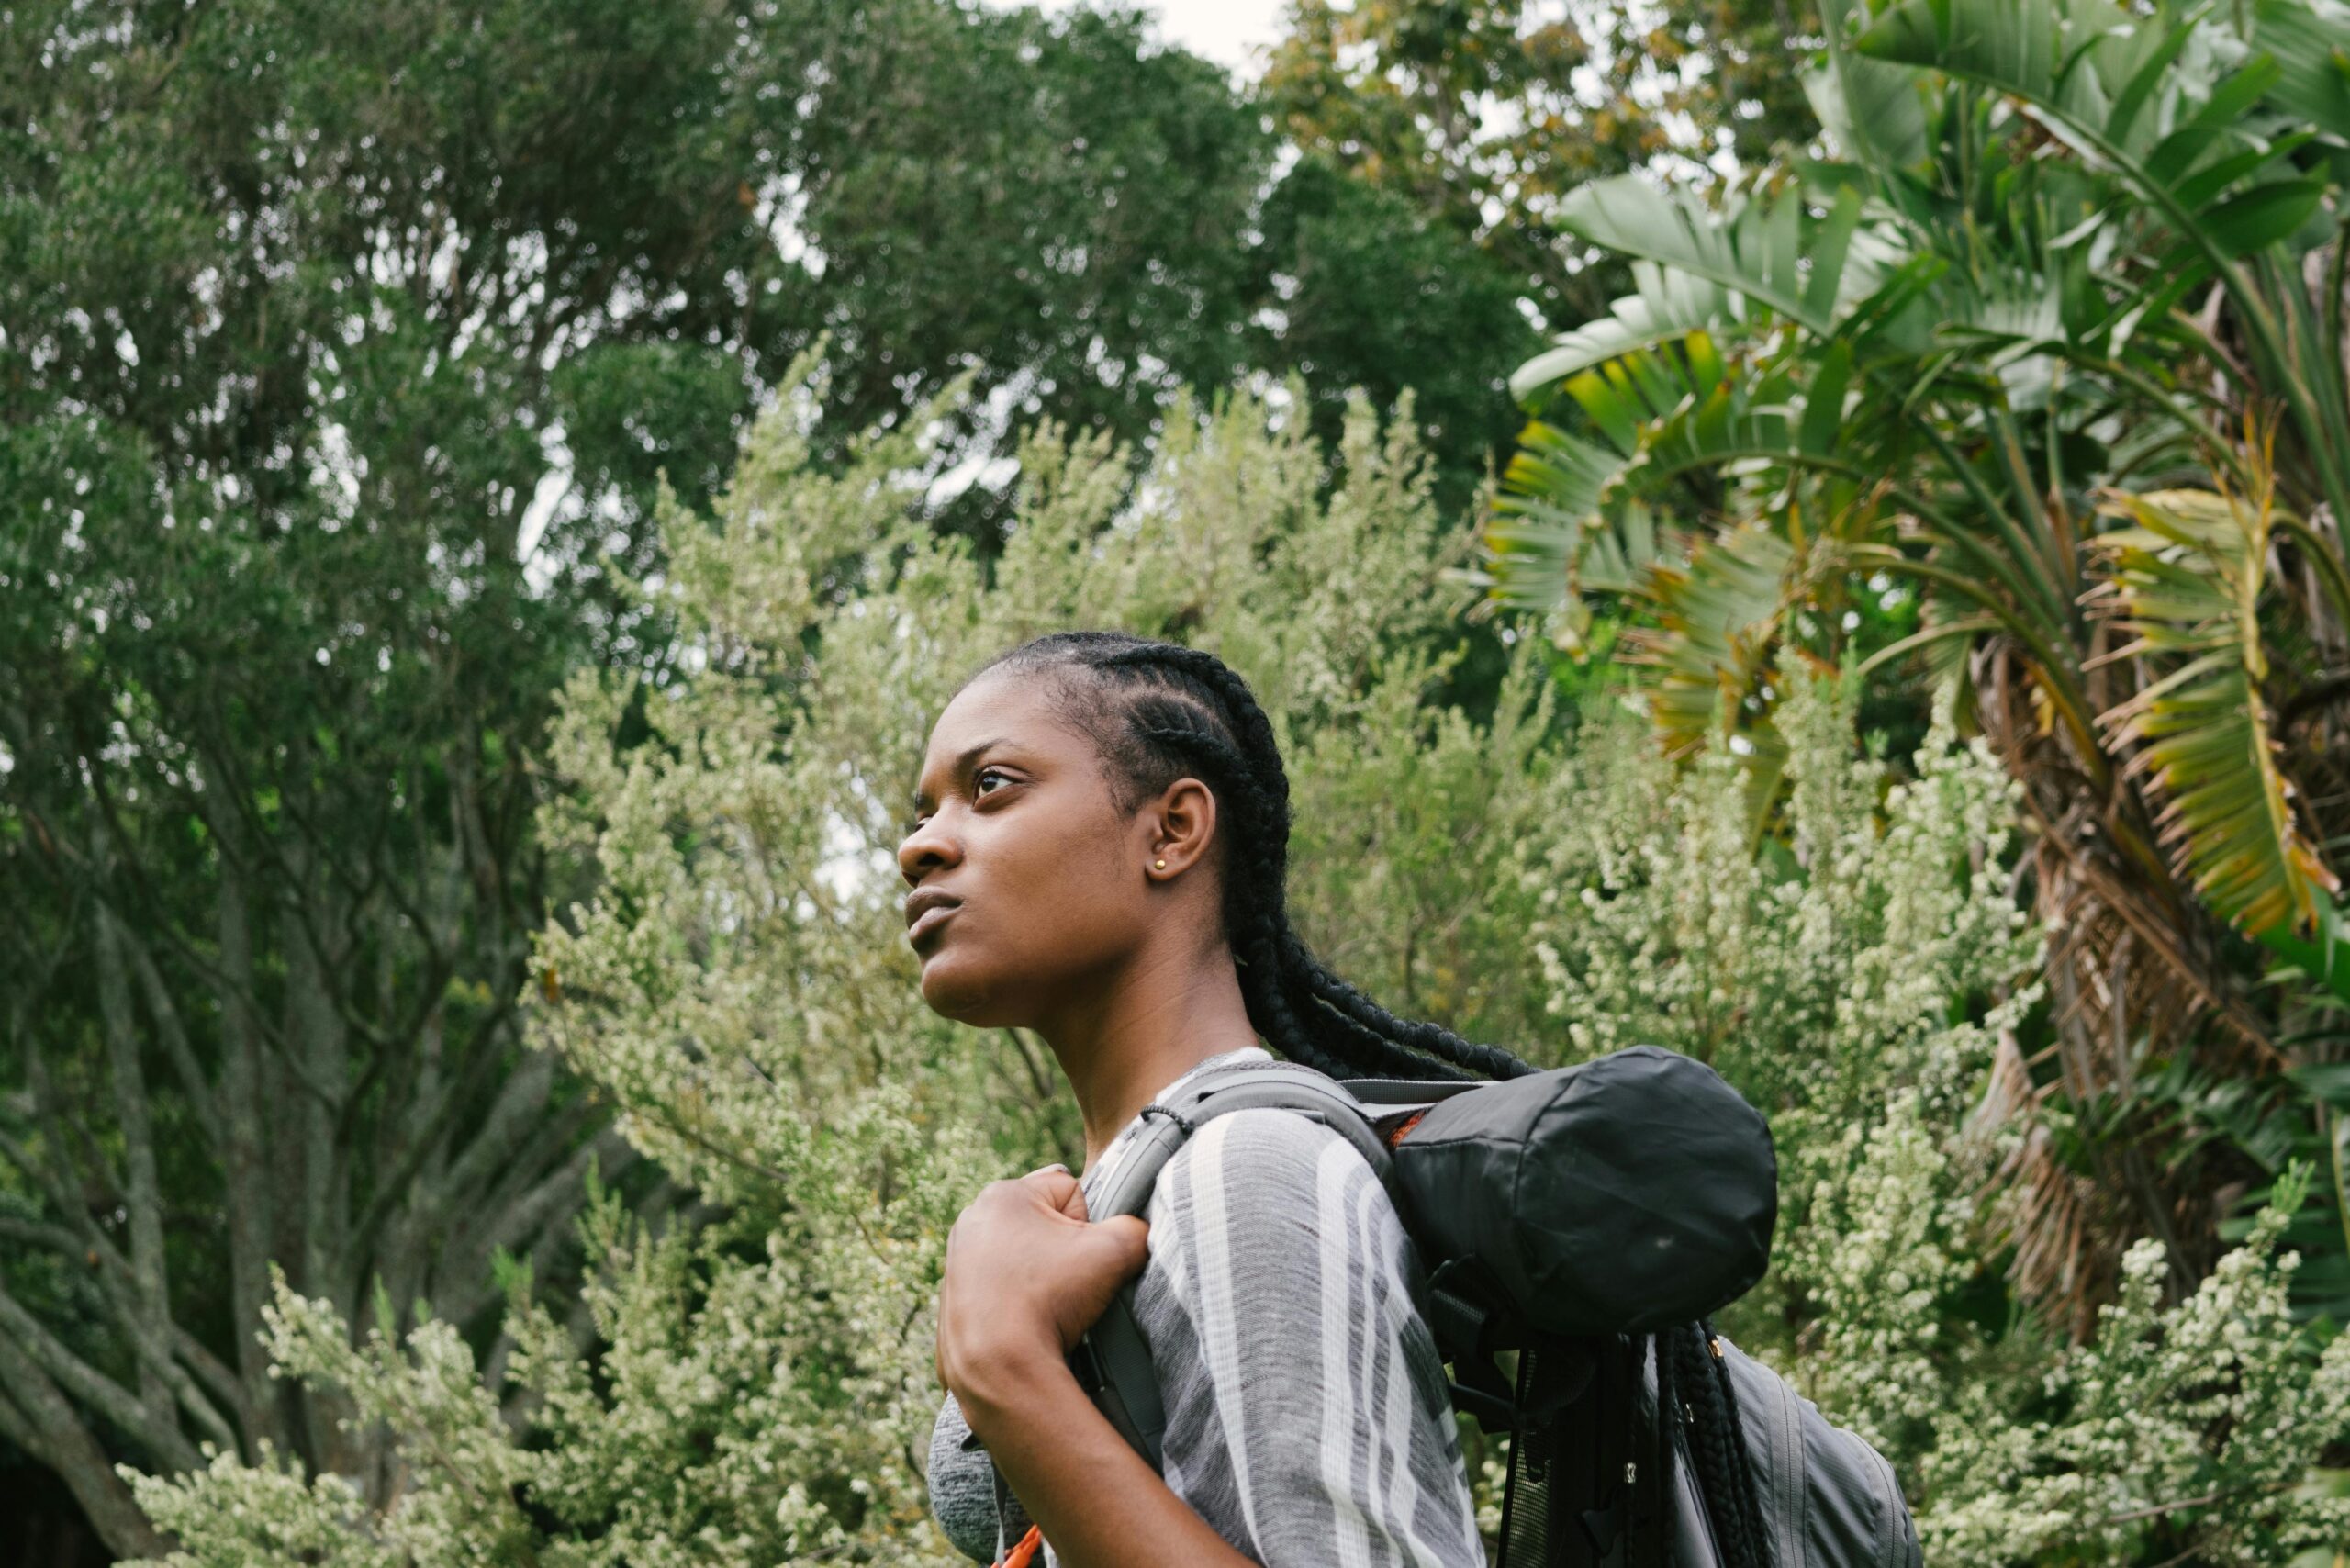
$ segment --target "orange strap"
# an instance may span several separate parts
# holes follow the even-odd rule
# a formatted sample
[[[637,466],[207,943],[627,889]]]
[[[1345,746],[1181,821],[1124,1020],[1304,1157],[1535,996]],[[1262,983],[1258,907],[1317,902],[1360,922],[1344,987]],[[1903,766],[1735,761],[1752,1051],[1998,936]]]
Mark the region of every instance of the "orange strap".
[[[1003,1560],[1002,1568],[1029,1568],[1040,1551],[1043,1543],[1039,1527],[1033,1524],[1025,1534]]]

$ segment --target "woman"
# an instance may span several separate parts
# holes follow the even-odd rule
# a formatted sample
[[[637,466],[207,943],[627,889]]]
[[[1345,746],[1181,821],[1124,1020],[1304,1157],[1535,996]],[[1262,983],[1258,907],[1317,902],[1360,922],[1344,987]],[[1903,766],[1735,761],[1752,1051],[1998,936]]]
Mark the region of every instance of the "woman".
[[[1086,1182],[1057,1166],[985,1189],[950,1235],[939,1313],[938,1371],[948,1392],[931,1456],[934,1506],[956,1544],[983,1562],[1004,1544],[998,1517],[1024,1506],[1063,1568],[1349,1563],[1467,1568],[1485,1562],[1416,1260],[1394,1209],[1368,1167],[1337,1133],[1284,1111],[1238,1112],[1204,1125],[1159,1176],[1147,1219],[1085,1224],[1085,1189],[1114,1164],[1142,1109],[1187,1076],[1281,1054],[1338,1076],[1509,1077],[1530,1070],[1508,1053],[1391,1015],[1321,968],[1290,929],[1283,901],[1288,789],[1270,725],[1242,680],[1212,655],[1110,633],[1042,637],[1001,657],[964,686],[936,723],[922,770],[915,824],[899,852],[925,1002],[968,1025],[1033,1028],[1054,1050],[1083,1116]],[[1137,1311],[1168,1406],[1163,1477],[1126,1447],[1080,1388],[1063,1359],[1121,1284],[1139,1271]]]

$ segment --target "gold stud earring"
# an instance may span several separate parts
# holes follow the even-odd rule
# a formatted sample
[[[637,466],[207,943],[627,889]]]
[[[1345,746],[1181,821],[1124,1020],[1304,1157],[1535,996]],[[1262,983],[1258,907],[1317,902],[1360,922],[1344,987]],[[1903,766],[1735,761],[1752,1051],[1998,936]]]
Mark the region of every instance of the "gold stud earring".
[[[1154,868],[1162,870],[1166,868],[1167,862],[1163,857],[1155,859],[1153,863]]]

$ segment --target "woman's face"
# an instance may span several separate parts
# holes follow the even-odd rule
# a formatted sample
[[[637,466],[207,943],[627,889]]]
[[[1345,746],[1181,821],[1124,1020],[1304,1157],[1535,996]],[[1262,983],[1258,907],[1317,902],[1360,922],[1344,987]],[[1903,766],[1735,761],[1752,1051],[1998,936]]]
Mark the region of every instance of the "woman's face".
[[[1054,712],[1047,682],[1031,674],[982,675],[953,700],[933,730],[917,787],[916,824],[898,851],[908,885],[909,937],[919,958],[924,1002],[944,1015],[981,1027],[1035,1024],[1049,1003],[1081,996],[1087,980],[1111,973],[1141,943],[1148,924],[1149,813],[1119,812],[1093,743]]]

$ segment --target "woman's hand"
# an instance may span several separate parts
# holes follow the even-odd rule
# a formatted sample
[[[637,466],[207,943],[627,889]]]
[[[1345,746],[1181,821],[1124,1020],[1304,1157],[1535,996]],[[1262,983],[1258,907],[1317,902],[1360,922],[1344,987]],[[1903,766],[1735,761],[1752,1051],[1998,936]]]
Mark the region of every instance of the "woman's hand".
[[[1066,1364],[1067,1354],[1147,1259],[1146,1225],[1129,1216],[1090,1226],[1079,1183],[1060,1166],[988,1186],[959,1217],[949,1237],[940,1303],[937,1355],[938,1372],[996,1466],[1068,1568],[1250,1568],[1250,1560],[1235,1551],[1124,1440],[1081,1389]]]
[[[984,1442],[992,1417],[1010,1408],[1036,1377],[1053,1374],[1124,1282],[1139,1271],[1147,1258],[1145,1221],[1130,1216],[1089,1225],[1080,1185],[1058,1164],[1019,1179],[989,1184],[963,1213],[949,1234],[940,1302],[936,1362],[940,1377]]]

